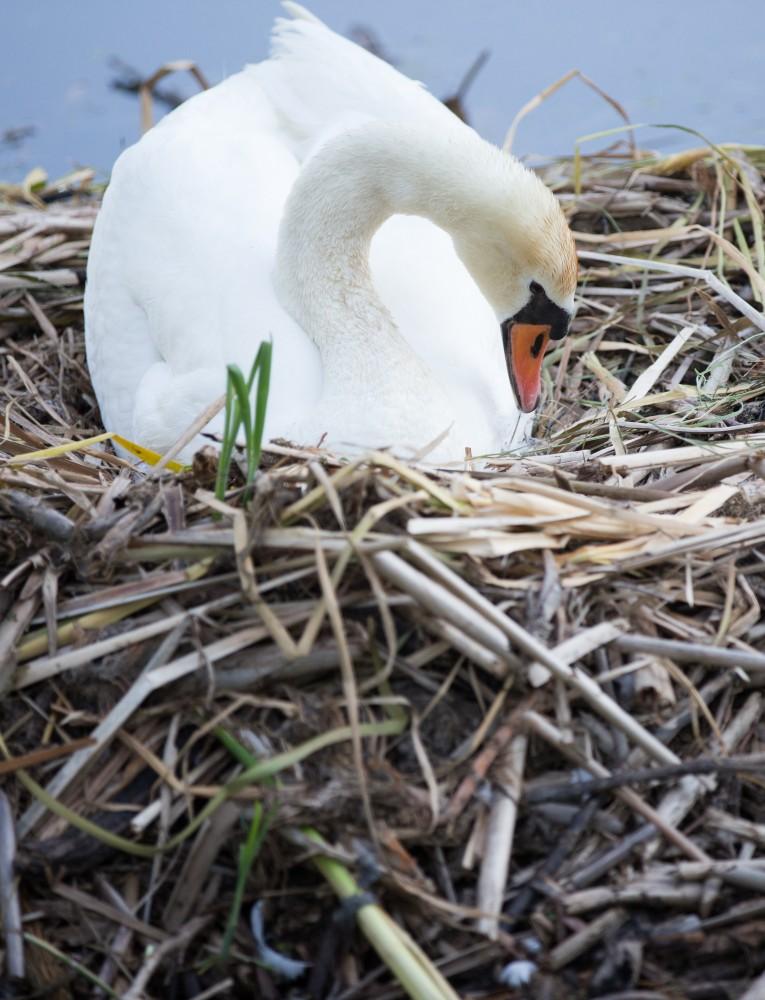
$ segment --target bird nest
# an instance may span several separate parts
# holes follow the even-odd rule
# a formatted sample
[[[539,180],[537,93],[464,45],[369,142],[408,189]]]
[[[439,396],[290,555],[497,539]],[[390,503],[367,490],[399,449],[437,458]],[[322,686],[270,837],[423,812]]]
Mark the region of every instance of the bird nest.
[[[614,154],[557,161],[544,169],[578,236],[581,303],[569,337],[549,355],[534,448],[439,472],[377,452],[351,461],[285,442],[267,445],[251,499],[234,471],[224,502],[214,496],[215,459],[204,452],[180,474],[118,458],[102,431],[83,355],[82,304],[85,261],[99,196],[86,174],[6,192],[0,206],[0,690],[0,888],[5,919],[3,996],[239,997],[428,998],[550,997],[753,998],[765,964],[765,828],[760,597],[765,571],[765,349],[764,150],[727,147],[635,161]]]

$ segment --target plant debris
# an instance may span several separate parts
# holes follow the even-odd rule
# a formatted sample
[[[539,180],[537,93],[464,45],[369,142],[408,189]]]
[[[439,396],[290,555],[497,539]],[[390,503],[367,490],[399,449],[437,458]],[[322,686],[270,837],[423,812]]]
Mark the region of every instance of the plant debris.
[[[300,997],[369,1000],[415,997],[752,998],[765,971],[764,624],[759,610],[765,575],[765,240],[765,149],[732,147],[695,149],[666,159],[617,151],[554,161],[543,170],[577,233],[581,265],[578,312],[570,336],[548,356],[534,449],[436,471],[377,452],[351,461],[284,441],[266,445],[251,497],[234,473],[224,499],[214,497],[216,457],[203,451],[187,471],[156,470],[118,457],[104,437],[83,354],[82,299],[88,244],[100,197],[89,173],[5,188],[0,196],[0,753],[0,896],[5,914],[4,995],[64,997]]]

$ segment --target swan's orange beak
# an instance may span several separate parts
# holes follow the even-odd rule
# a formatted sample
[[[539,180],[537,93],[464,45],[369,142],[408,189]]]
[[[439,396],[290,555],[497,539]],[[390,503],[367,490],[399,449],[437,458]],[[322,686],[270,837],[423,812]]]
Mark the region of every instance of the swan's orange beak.
[[[520,409],[524,412],[532,412],[537,404],[541,387],[541,368],[544,355],[550,339],[551,326],[545,325],[514,323],[510,329],[506,344],[506,359],[510,378]]]

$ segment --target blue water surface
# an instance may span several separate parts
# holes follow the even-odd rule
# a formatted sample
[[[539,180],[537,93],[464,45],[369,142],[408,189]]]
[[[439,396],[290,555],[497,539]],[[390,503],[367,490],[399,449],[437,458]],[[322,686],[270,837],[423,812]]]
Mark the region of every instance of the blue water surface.
[[[476,54],[486,47],[492,54],[467,98],[472,123],[485,137],[500,143],[514,114],[528,99],[575,66],[624,104],[634,122],[675,122],[697,129],[715,141],[765,142],[765,1],[735,0],[724,6],[713,0],[641,0],[636,4],[595,0],[474,0],[469,4],[440,0],[312,0],[311,10],[344,34],[359,25],[369,27],[402,71],[425,82],[437,96],[449,95]],[[0,138],[6,130],[32,128],[35,133],[14,145],[0,142],[0,179],[17,180],[38,164],[54,177],[80,165],[94,166],[105,177],[118,153],[139,136],[138,99],[110,89],[113,56],[147,75],[169,59],[192,58],[213,82],[267,55],[269,28],[280,7],[271,0],[36,0],[8,4],[3,12],[4,55],[0,63]],[[621,124],[615,111],[576,80],[523,121],[514,148],[519,155],[570,153],[577,137]],[[638,140],[643,147],[667,150],[695,143],[689,136],[641,130]],[[175,76],[168,83],[174,88],[193,93],[193,84]]]

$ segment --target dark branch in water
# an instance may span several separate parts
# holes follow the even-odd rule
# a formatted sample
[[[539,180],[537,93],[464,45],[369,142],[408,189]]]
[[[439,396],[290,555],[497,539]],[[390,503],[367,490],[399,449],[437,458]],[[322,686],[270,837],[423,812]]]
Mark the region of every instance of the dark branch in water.
[[[443,99],[443,104],[464,122],[468,121],[464,105],[465,96],[490,56],[489,50],[482,50],[471,64],[461,80],[455,93]],[[364,25],[354,25],[349,29],[348,36],[352,41],[372,54],[394,66],[398,63],[389,53],[374,30]]]
[[[467,115],[464,106],[464,99],[475,79],[487,61],[490,55],[489,50],[483,50],[477,56],[464,75],[454,95],[443,99],[444,105],[463,121],[468,122]]]
[[[25,126],[13,127],[0,132],[0,146],[12,148],[17,148],[27,139],[31,137],[35,134],[36,130],[34,126],[29,125]]]
[[[109,83],[111,89],[126,93],[138,95],[142,84],[146,76],[140,73],[133,67],[127,64],[118,57],[114,56],[109,59],[109,66],[117,74]],[[165,87],[153,89],[153,98],[169,110],[176,108],[186,100],[188,96],[176,91]]]
[[[465,74],[457,90],[456,99],[461,100],[463,99],[472,85],[476,77],[490,57],[490,50],[482,50],[468,69]]]

